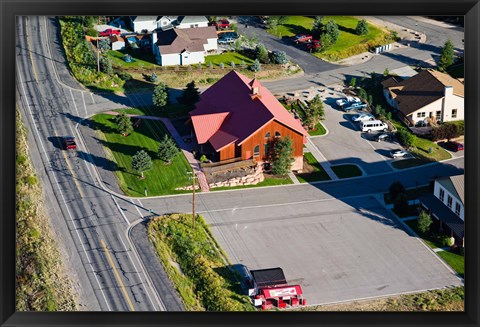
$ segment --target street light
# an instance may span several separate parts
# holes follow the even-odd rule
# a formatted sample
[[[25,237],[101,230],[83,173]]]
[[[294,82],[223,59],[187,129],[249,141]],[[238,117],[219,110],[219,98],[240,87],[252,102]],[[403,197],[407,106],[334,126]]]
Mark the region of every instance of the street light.
[[[193,229],[195,229],[195,185],[195,180],[196,176],[194,172],[187,171],[187,174],[191,176],[189,177],[192,181],[193,190],[192,197],[192,213],[193,225]]]

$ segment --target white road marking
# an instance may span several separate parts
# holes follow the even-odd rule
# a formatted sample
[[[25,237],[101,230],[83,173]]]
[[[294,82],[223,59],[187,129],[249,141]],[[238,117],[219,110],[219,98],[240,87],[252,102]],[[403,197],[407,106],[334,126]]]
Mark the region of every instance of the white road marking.
[[[119,205],[115,198],[112,194],[110,194],[117,207],[121,214],[124,219],[129,227],[130,227],[131,223],[129,222],[127,218],[123,212],[122,208]]]
[[[93,99],[93,95],[90,91],[89,94],[90,94],[93,104],[96,104],[94,98]]]
[[[82,94],[82,98],[85,112],[85,117],[89,116],[88,115],[87,109],[84,97],[84,93],[86,93],[82,91],[81,94]]]
[[[73,225],[80,243],[81,244],[89,265],[97,282],[99,288],[102,294],[106,304],[109,311],[111,311],[111,309],[104,293],[101,287],[101,285],[96,274],[85,246],[80,237],[79,230],[75,223],[75,221],[70,211],[62,191],[60,188],[58,180],[54,171],[52,174],[58,187],[61,196],[65,207],[70,217],[70,219]],[[47,154],[44,144],[40,135],[38,131],[39,127],[36,123],[30,106],[26,98],[27,94],[24,87],[24,83],[21,76],[19,69],[19,65],[17,64],[18,71],[18,75],[23,91],[25,95],[26,104],[30,114],[33,123],[35,127],[34,129],[40,142],[41,146],[43,150],[43,153],[49,163],[51,169],[53,169],[51,162]]]
[[[138,212],[140,216],[140,217],[144,218],[144,216],[136,205],[135,206],[135,207]],[[140,201],[140,199],[137,199],[137,200],[140,205],[140,206],[144,207],[143,206]]]
[[[72,91],[70,88],[70,93],[72,98],[72,102],[73,102],[75,110],[77,114],[77,117],[80,117],[79,112],[76,105],[73,95]]]

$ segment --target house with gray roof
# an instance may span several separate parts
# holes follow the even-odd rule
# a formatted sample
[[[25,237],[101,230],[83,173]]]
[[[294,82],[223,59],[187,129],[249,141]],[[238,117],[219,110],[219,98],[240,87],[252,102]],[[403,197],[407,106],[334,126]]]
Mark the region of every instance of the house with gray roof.
[[[217,40],[218,40],[215,27],[211,26],[206,27],[186,28],[175,28],[157,31],[152,34],[152,51],[159,65],[165,66],[180,65],[189,65],[205,62],[205,55],[216,52],[218,48]]]
[[[463,246],[464,232],[464,207],[465,203],[464,180],[464,175],[459,175],[439,178],[434,181],[434,190],[433,194],[423,196],[419,198],[424,208],[437,220],[440,231],[446,232],[455,239],[455,244]]]

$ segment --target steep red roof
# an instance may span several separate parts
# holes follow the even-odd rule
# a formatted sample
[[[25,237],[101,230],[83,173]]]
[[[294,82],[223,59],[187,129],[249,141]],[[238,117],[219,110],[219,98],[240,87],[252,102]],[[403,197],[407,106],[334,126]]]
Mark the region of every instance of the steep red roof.
[[[255,79],[251,80],[238,72],[232,70],[202,94],[199,102],[194,110],[190,113],[199,145],[210,141],[216,152],[235,141],[239,146],[268,122],[274,120],[305,136],[308,135],[304,128],[260,82]],[[252,97],[252,91],[253,87],[258,88],[258,96]]]

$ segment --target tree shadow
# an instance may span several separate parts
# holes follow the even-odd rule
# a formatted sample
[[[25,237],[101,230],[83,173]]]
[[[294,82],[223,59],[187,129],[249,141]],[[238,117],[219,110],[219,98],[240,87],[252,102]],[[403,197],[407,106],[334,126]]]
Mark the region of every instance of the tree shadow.
[[[113,142],[111,142],[99,139],[95,137],[93,138],[103,146],[108,148],[110,151],[120,153],[125,155],[132,156],[134,155],[139,151],[143,150],[153,159],[157,157],[157,153],[147,148],[139,146],[125,144]]]
[[[338,29],[341,31],[355,35],[357,35],[355,29],[346,27],[341,25],[338,25]]]
[[[107,171],[120,171],[126,173],[130,173],[123,167],[119,167],[117,163],[115,161],[89,153],[82,151],[77,150],[78,156],[82,159],[98,167]]]
[[[311,32],[312,31],[300,25],[286,24],[281,25],[287,28],[289,32],[296,34],[294,35],[305,34],[310,34]]]

